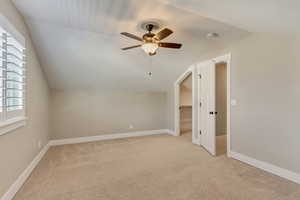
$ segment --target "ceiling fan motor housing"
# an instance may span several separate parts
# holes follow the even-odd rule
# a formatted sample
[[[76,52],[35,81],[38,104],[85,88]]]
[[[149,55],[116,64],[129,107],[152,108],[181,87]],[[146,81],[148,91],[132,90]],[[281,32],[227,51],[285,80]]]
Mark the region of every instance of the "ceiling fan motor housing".
[[[148,32],[150,33],[147,33],[143,35],[143,39],[146,43],[149,42],[156,42],[154,37],[155,35],[155,34]]]

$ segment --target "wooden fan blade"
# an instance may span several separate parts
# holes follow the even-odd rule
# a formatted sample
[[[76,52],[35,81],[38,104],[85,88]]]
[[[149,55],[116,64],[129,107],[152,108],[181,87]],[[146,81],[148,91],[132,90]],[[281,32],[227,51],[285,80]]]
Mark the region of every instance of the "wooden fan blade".
[[[155,37],[159,40],[162,40],[167,37],[173,33],[173,31],[167,28],[164,29],[157,33]]]
[[[141,47],[141,45],[137,45],[133,46],[122,48],[122,50],[126,50],[134,48]]]
[[[174,48],[178,49],[181,48],[182,44],[175,43],[171,43],[161,42],[159,43],[159,47],[170,48]]]
[[[137,36],[130,33],[124,32],[123,32],[120,34],[130,38],[140,41],[143,41],[143,39]]]

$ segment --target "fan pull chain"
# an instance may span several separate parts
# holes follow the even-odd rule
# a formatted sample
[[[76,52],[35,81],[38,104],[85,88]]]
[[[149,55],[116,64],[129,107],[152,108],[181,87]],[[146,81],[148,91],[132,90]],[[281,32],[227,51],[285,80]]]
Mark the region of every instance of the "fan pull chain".
[[[153,56],[150,56],[150,71],[152,69],[153,62],[152,57]],[[149,70],[148,75],[150,78],[151,78],[153,74],[151,71],[150,72]]]

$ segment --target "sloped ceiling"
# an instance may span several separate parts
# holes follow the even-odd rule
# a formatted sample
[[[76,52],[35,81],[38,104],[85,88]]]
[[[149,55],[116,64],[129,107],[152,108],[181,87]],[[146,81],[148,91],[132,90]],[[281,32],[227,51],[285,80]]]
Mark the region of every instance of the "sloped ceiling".
[[[192,75],[189,75],[187,78],[182,81],[180,85],[181,89],[187,90],[188,91],[192,91]]]
[[[40,60],[45,72],[51,88],[60,89],[89,89],[93,88],[111,90],[163,91],[169,88],[185,67],[197,61],[199,57],[212,49],[225,46],[248,35],[248,31],[218,21],[203,17],[193,8],[197,1],[184,1],[187,5],[181,5],[180,1],[128,0],[13,0],[16,6],[24,16],[29,28]],[[158,54],[152,57],[148,56],[139,48],[122,52],[119,48],[137,44],[136,41],[123,37],[118,33],[125,31],[140,35],[144,33],[139,26],[141,22],[149,19],[158,21],[162,24],[162,28],[167,27],[173,29],[174,33],[163,41],[184,43],[181,50],[159,49]],[[220,38],[212,40],[207,39],[206,35],[210,32],[216,32],[220,34]],[[198,1],[200,6],[209,1]],[[147,74],[150,70],[153,74],[150,78]]]
[[[300,0],[252,0],[248,1],[244,0],[228,0],[224,1],[216,0],[166,0],[171,4],[179,8],[186,9],[210,18],[213,19],[253,32],[276,34],[280,34],[286,36],[298,36],[300,32],[300,26],[298,25],[300,17]]]

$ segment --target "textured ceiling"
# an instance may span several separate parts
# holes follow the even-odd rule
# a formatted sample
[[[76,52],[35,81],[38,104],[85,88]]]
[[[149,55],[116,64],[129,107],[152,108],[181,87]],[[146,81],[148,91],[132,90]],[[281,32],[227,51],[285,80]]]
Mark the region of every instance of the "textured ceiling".
[[[228,0],[224,1],[216,0],[166,0],[176,7],[183,8],[196,13],[199,13],[204,16],[247,30],[251,32],[261,32],[265,33],[298,36],[300,32],[299,20],[300,18],[300,0]]]
[[[212,49],[225,46],[247,35],[247,31],[213,20],[203,17],[194,11],[182,6],[175,2],[148,0],[41,0],[13,0],[16,6],[24,16],[29,28],[40,60],[45,72],[51,88],[60,89],[84,89],[88,88],[134,90],[143,91],[147,90],[154,91],[166,90],[184,69],[189,65],[197,61],[199,57]],[[181,50],[159,49],[158,54],[152,57],[148,56],[139,48],[124,52],[119,48],[137,44],[136,41],[123,37],[119,33],[124,31],[142,35],[143,31],[138,26],[143,20],[158,20],[165,27],[171,28],[174,32],[171,36],[164,40],[168,42],[179,42],[184,44]],[[209,40],[205,37],[208,32],[217,32],[222,36],[218,39]],[[154,72],[152,78],[147,75],[148,71]],[[192,3],[196,1],[184,1]]]

